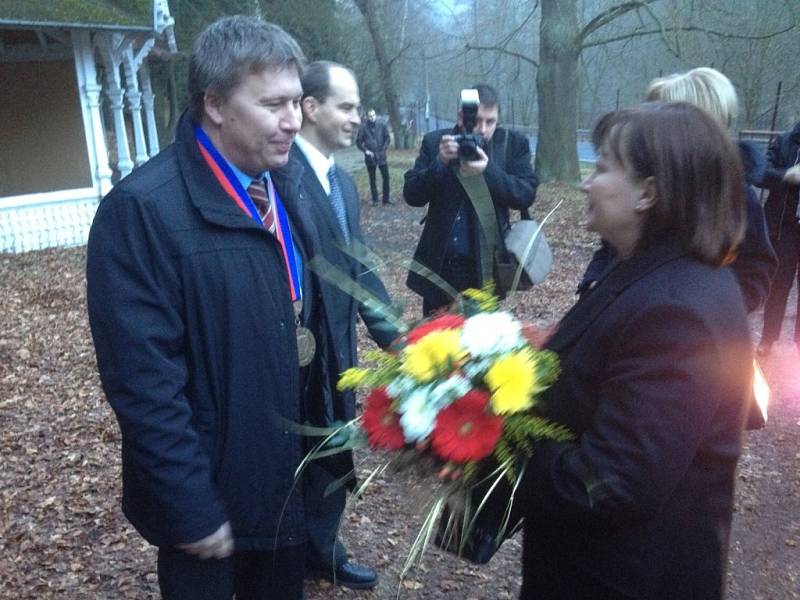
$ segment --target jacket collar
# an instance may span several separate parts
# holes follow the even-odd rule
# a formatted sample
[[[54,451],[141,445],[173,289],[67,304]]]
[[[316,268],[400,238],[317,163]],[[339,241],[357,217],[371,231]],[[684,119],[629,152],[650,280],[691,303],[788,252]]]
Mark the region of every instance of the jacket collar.
[[[204,219],[211,223],[225,227],[264,229],[242,211],[223,189],[207,165],[198,148],[194,132],[194,124],[186,111],[181,117],[177,126],[175,145],[180,169],[192,203],[200,213]],[[270,172],[270,176],[282,200],[297,196],[302,168],[291,160],[286,166]]]
[[[598,281],[595,286],[582,297],[567,313],[562,319],[556,332],[546,344],[547,348],[559,353],[574,343],[608,306],[612,304],[623,291],[648,274],[665,264],[686,255],[686,251],[677,244],[669,242],[663,242],[646,249],[628,260],[616,262]]]

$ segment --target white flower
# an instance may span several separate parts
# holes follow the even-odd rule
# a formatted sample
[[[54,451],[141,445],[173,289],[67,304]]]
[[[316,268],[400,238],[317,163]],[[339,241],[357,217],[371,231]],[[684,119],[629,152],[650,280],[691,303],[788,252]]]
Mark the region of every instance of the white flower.
[[[495,358],[491,356],[484,358],[473,358],[462,366],[462,370],[467,377],[474,380],[482,379],[485,374],[494,362]]]
[[[430,386],[426,386],[413,391],[401,404],[398,411],[402,413],[400,424],[404,433],[404,437],[407,442],[414,443],[425,439],[433,430],[438,410],[429,400]]]
[[[386,392],[388,396],[394,399],[403,398],[412,392],[419,384],[412,377],[401,375],[391,381],[386,387]]]
[[[504,311],[489,313],[480,313],[466,320],[463,327],[461,336],[462,344],[473,357],[482,357],[495,354],[502,354],[523,346],[525,342],[521,332],[521,323],[509,313]]]
[[[456,374],[433,386],[429,394],[428,402],[435,407],[437,411],[443,409],[457,399],[469,392],[472,386],[469,380],[460,375]]]

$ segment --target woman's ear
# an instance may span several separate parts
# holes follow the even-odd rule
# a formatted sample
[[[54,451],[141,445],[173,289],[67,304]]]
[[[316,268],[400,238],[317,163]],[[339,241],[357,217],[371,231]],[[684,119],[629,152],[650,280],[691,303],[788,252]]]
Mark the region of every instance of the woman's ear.
[[[643,212],[648,210],[654,206],[657,200],[656,195],[656,186],[655,177],[649,175],[642,183],[642,193],[635,207],[637,211]]]

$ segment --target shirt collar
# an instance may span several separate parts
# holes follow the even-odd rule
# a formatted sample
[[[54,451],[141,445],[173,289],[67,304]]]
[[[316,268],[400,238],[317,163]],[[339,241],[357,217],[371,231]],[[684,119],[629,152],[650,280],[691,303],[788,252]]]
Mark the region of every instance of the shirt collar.
[[[228,165],[245,190],[247,190],[254,179],[263,179],[265,180],[269,179],[269,172],[265,171],[255,178],[245,173],[230,161],[217,149],[219,153]]]
[[[328,178],[328,172],[335,163],[332,153],[330,157],[325,157],[319,150],[299,134],[295,138],[295,142],[300,150],[305,156],[326,194],[330,194],[330,186]]]
[[[246,191],[251,184],[255,179],[269,180],[269,172],[265,171],[261,174],[255,178],[247,174],[242,171],[232,163],[223,156],[233,172]]]

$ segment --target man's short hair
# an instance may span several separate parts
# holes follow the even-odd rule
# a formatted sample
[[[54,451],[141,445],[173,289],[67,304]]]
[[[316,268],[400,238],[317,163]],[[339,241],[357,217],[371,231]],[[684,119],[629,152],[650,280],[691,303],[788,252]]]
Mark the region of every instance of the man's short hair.
[[[656,202],[647,212],[637,250],[667,240],[675,240],[702,262],[715,266],[729,263],[735,255],[735,251],[744,234],[746,215],[744,180],[739,151],[718,119],[699,107],[685,102],[668,103],[650,102],[634,108],[624,109],[604,115],[595,126],[592,137],[594,147],[614,158],[635,182],[653,177]]]
[[[278,26],[255,17],[238,15],[222,18],[212,23],[201,32],[193,44],[190,61],[188,89],[190,97],[190,109],[192,118],[199,123],[204,113],[204,98],[206,91],[211,90],[225,98],[249,73],[256,73],[271,67],[285,68],[293,66],[301,75],[305,61],[302,50],[292,36]]]
[[[734,86],[724,74],[712,68],[700,67],[691,70],[685,73],[678,73],[653,80],[648,86],[646,99],[650,101],[675,102],[681,101],[693,104],[705,110],[729,128],[738,113],[738,100]]]
[[[472,89],[476,89],[478,91],[479,99],[479,103],[484,106],[489,107],[499,106],[500,100],[499,92],[494,87],[484,83],[480,83],[473,85]]]
[[[335,68],[340,68],[350,73],[355,81],[355,75],[350,69],[336,62],[322,60],[313,62],[307,65],[303,72],[301,79],[301,83],[303,91],[303,100],[307,97],[313,97],[323,104],[331,94],[331,86],[330,71]]]

